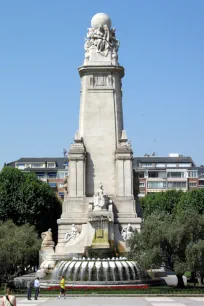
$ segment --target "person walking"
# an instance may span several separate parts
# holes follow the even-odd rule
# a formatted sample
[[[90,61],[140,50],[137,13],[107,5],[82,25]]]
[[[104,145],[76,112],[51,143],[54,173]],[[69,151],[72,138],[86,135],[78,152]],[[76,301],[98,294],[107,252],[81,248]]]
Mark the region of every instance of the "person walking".
[[[65,290],[65,280],[64,276],[61,276],[60,287],[60,293],[59,298],[61,298],[62,293],[64,295],[64,299],[66,299]]]
[[[12,286],[8,285],[6,287],[6,294],[7,295],[3,296],[2,301],[2,306],[14,306],[18,305],[16,303],[16,298],[15,296],[10,293],[12,293],[11,291],[11,287]]]
[[[32,290],[32,281],[29,279],[27,283],[27,299],[30,300],[31,300]]]
[[[35,294],[35,300],[39,299],[38,298],[39,293],[40,289],[40,286],[39,277],[37,277],[34,282]]]

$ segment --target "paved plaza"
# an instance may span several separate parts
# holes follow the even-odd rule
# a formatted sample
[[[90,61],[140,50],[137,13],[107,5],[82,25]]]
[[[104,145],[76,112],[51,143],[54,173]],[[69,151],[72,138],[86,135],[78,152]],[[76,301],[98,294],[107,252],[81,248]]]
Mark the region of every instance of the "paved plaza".
[[[33,300],[29,301],[25,299],[21,299],[17,300],[17,305],[20,306],[29,306],[27,305],[34,306],[41,305],[46,306],[50,305],[51,306],[65,305],[74,306],[111,306],[115,305],[120,306],[186,306],[190,305],[197,306],[204,306],[204,297],[101,297],[69,297],[68,295],[67,299],[61,298],[62,299],[52,298],[41,298],[37,301]]]

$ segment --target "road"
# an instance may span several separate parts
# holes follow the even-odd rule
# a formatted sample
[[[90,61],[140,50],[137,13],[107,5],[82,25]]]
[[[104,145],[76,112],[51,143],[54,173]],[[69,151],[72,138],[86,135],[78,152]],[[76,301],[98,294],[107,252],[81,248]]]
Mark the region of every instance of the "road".
[[[114,306],[112,305],[121,306],[204,306],[204,297],[101,297],[69,297],[69,295],[66,299],[62,298],[61,299],[53,298],[40,298],[37,301],[33,300],[29,301],[21,298],[17,299],[17,306],[38,306],[36,305],[45,306],[57,306],[61,305],[63,306],[67,305],[72,306]]]

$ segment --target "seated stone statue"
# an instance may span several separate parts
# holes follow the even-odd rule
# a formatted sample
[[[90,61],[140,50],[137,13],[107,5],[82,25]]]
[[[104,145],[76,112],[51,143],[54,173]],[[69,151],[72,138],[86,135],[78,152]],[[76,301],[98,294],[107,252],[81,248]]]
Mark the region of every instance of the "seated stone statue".
[[[93,203],[93,210],[99,210],[106,209],[107,211],[109,202],[107,195],[104,192],[102,183],[100,183],[99,187],[96,193],[93,198],[93,201],[90,203]]]
[[[74,240],[79,236],[79,233],[77,229],[74,224],[72,224],[71,229],[65,234],[64,241],[67,243],[69,243]]]
[[[133,230],[130,223],[129,225],[128,223],[128,226],[123,228],[121,232],[122,238],[123,236],[124,241],[128,241],[126,240],[130,239],[133,234]]]
[[[48,231],[41,233],[41,237],[43,240],[41,245],[41,249],[46,248],[54,247],[55,245],[54,241],[53,243],[52,233],[51,229],[48,229]]]

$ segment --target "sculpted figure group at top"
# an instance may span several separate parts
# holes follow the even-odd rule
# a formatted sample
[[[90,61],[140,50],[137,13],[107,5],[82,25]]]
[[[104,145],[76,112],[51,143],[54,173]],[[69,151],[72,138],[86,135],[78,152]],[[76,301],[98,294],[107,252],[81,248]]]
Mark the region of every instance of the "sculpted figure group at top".
[[[115,34],[116,29],[114,28],[109,29],[107,25],[103,25],[102,27],[96,28],[88,28],[87,38],[85,44],[85,48],[86,52],[89,52],[89,49],[94,46],[96,47],[97,51],[105,56],[107,56],[110,50],[114,53],[117,53],[120,44],[118,40],[116,39]]]

